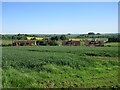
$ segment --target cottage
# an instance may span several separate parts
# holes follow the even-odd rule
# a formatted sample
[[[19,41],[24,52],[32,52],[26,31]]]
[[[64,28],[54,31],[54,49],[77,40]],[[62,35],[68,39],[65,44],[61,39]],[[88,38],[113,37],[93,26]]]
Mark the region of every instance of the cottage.
[[[36,45],[36,41],[34,40],[28,40],[30,41],[26,40],[22,40],[24,41],[15,41],[13,42],[13,46],[31,46]]]
[[[80,41],[65,41],[61,44],[64,46],[80,46]]]

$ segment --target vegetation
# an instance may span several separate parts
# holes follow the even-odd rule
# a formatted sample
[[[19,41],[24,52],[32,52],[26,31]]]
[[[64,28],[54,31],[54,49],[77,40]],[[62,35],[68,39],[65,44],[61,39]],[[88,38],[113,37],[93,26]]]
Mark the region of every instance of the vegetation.
[[[120,42],[120,38],[108,38],[108,42]]]
[[[120,42],[109,42],[105,43],[105,46],[110,47],[120,47]]]
[[[0,45],[5,46],[11,46],[9,47],[2,47],[2,73],[3,75],[2,80],[3,88],[56,88],[77,88],[75,87],[82,88],[120,88],[120,85],[118,81],[118,70],[120,69],[119,65],[118,56],[118,48],[120,44],[116,38],[120,37],[119,36],[115,34],[102,34],[98,33],[96,34],[92,32],[92,35],[91,33],[85,34],[73,34],[59,35],[55,34],[51,35],[29,35],[25,34],[11,35],[0,35],[2,36],[1,40]],[[27,37],[32,37],[32,40],[35,40],[38,46],[12,46],[12,41],[17,40],[22,41],[27,39]],[[95,40],[104,41],[105,43],[104,47],[85,47],[85,41],[88,40]],[[80,41],[81,46],[62,46],[62,41],[67,40]],[[113,38],[112,39],[111,43],[107,40],[111,38]],[[41,40],[36,40],[36,38],[44,38]]]
[[[0,47],[1,45],[4,46],[11,46],[13,41],[18,40],[37,40],[37,44],[38,43],[37,45],[48,45],[54,46],[58,45],[60,46],[62,44],[61,41],[68,40],[81,40],[79,41],[83,42],[87,40],[91,40],[95,39],[100,41],[109,42],[119,42],[120,35],[118,34],[120,33],[116,34],[103,34],[97,33],[95,34],[94,32],[90,32],[87,34],[69,34],[71,33],[65,34],[49,34],[51,35],[47,34],[32,34],[34,35],[30,34],[19,34],[21,33],[17,34],[13,34],[15,35],[9,34],[5,35],[0,35],[1,36],[0,39],[1,40],[3,41],[1,42],[0,43]]]
[[[119,82],[118,81],[118,72],[119,68],[118,53],[118,48],[116,47],[85,47],[75,46],[77,47],[71,46],[60,46],[62,47],[56,46],[41,46],[43,47],[37,46],[24,46],[20,47],[3,47],[2,50],[2,65],[3,71],[2,69],[3,76],[2,81],[3,79],[3,87],[6,88],[12,88],[16,87],[21,88],[71,88],[75,87],[84,88],[119,88],[120,86]]]
[[[0,35],[0,40],[2,37],[2,40],[12,40],[10,39],[16,40],[20,39],[21,40],[26,40],[27,37],[55,37],[59,39],[61,37],[62,38],[66,38],[64,39],[69,38],[120,38],[120,33],[117,33],[113,34],[115,33],[111,34],[103,34],[97,33],[95,34],[94,32],[90,32],[87,34],[69,34],[71,33],[65,34],[12,34],[14,35],[10,34],[4,35]]]
[[[93,32],[89,32],[88,35],[95,35],[95,33]]]

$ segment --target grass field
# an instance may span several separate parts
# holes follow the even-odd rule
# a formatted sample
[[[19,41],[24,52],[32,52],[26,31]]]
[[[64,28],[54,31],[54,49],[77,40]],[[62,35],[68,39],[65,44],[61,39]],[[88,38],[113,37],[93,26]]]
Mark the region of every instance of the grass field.
[[[112,47],[120,47],[120,42],[108,42],[110,43],[105,43],[105,46]]]
[[[2,60],[3,67],[2,65],[3,71],[2,70],[3,78],[2,76],[3,84],[3,88],[12,88],[16,87],[20,88],[69,88],[73,87],[86,88],[94,88],[100,87],[104,88],[113,87],[120,87],[118,80],[118,72],[119,68],[118,53],[118,47],[83,47],[75,46],[77,47],[71,46],[72,47],[66,46],[68,47],[62,46],[23,46],[19,47],[3,47],[2,50]]]

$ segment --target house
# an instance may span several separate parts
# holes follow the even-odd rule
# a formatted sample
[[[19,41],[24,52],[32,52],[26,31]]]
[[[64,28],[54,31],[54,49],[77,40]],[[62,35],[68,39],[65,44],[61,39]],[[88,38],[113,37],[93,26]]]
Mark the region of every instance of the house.
[[[87,46],[104,46],[104,42],[102,41],[86,41],[85,44]]]
[[[31,46],[36,45],[36,41],[34,40],[25,40],[21,41],[17,40],[19,41],[13,41],[13,46]]]
[[[80,46],[80,41],[74,41],[70,40],[72,41],[63,41],[62,44],[64,46]]]

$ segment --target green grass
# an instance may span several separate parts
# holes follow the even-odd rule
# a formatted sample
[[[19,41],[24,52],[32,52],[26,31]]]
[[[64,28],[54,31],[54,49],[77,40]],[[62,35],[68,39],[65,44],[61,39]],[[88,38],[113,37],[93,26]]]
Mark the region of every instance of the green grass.
[[[105,43],[105,46],[112,47],[120,47],[120,43],[118,42],[108,42],[110,43]]]
[[[118,66],[119,61],[118,60],[118,48],[116,47],[83,47],[75,46],[77,47],[71,46],[26,46],[18,47],[14,46],[16,47],[3,47],[2,59],[4,60],[2,61],[3,67],[3,87],[6,88],[14,87],[23,88],[68,88],[73,87],[86,88],[107,87],[105,88],[114,87],[119,87],[118,76],[118,70],[120,69]]]

